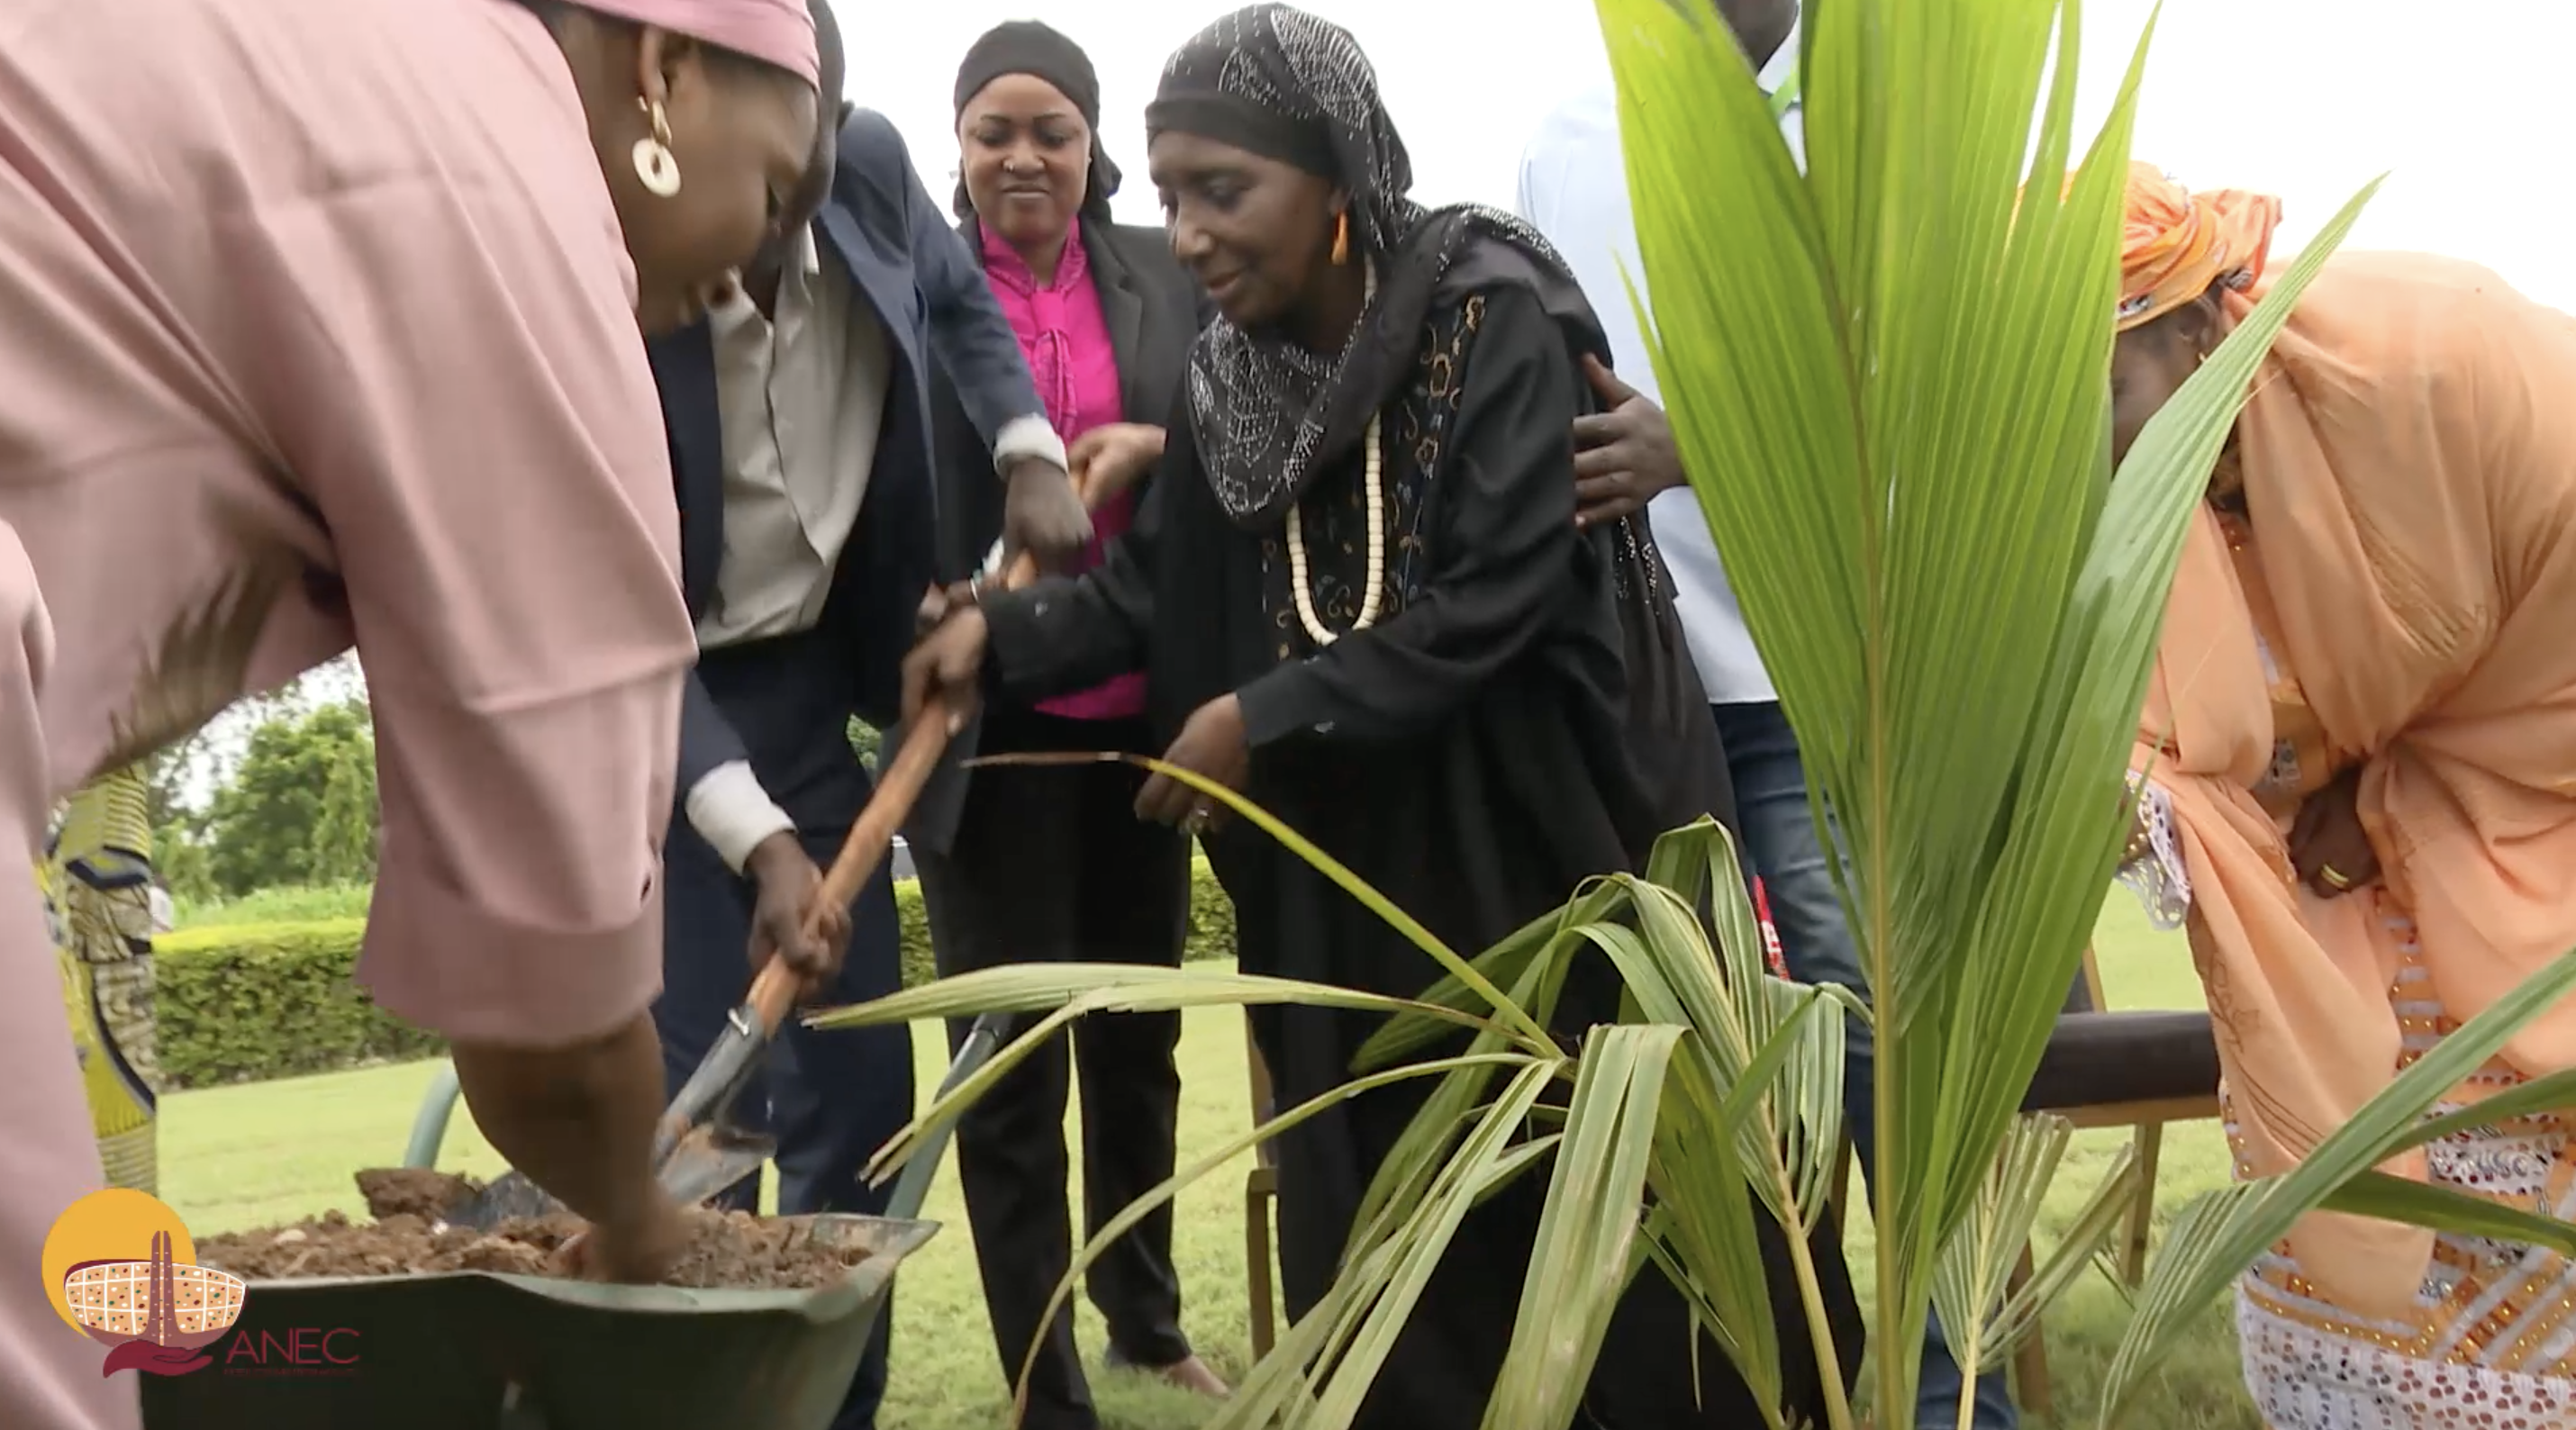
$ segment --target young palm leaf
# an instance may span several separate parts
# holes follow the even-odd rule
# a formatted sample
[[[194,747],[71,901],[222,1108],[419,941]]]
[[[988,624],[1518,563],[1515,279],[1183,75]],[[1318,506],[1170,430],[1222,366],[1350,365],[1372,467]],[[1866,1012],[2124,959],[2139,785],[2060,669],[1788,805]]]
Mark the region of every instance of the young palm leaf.
[[[1660,1025],[1598,1028],[1587,1034],[1508,1353],[1484,1416],[1487,1430],[1558,1430],[1572,1422],[1619,1300],[1629,1285],[1666,1070],[1684,1029]]]
[[[2133,1147],[2123,1146],[2060,1242],[2019,1292],[2010,1290],[2010,1278],[2032,1240],[2043,1205],[2072,1136],[2065,1118],[2042,1114],[2017,1120],[1996,1168],[1943,1252],[1933,1279],[1933,1301],[1947,1332],[1947,1344],[1960,1365],[1978,1374],[2002,1368],[2007,1355],[2036,1327],[2040,1312],[2094,1262],[2133,1204],[2137,1190]]]
[[[1843,893],[1876,1004],[1877,1343],[1918,1342],[1937,1266],[1983,1198],[2076,968],[2125,833],[2124,770],[2182,535],[2271,328],[2248,323],[2177,398],[2111,481],[2107,383],[2122,191],[2145,44],[2080,163],[2072,121],[2081,29],[2073,0],[1819,0],[1807,7],[1802,50],[1804,174],[1724,30],[1662,0],[1599,0],[1621,94],[1621,128],[1649,297],[1638,300],[1689,473],[1757,643],[1806,754],[1814,806],[1834,810],[1852,858]],[[1912,1424],[1914,1357],[1881,1355],[1876,1400],[1881,1424]],[[1998,1205],[2035,1205],[2040,1187],[2016,1187]]]

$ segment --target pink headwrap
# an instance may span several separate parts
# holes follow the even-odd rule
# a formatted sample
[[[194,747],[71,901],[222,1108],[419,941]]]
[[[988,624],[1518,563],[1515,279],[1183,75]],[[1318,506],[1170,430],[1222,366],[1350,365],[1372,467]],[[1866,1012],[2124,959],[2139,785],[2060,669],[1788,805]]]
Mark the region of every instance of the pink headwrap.
[[[581,8],[660,28],[775,65],[819,86],[819,58],[813,19],[804,0],[572,0]]]

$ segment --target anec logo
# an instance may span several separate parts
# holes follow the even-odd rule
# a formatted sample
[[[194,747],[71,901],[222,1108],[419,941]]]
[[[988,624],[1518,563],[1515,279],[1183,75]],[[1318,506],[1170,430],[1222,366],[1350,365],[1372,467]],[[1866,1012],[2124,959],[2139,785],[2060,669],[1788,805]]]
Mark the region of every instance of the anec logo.
[[[176,1212],[153,1196],[131,1189],[111,1189],[84,1196],[64,1212],[47,1235],[41,1267],[51,1305],[73,1329],[108,1348],[100,1374],[108,1377],[125,1370],[166,1377],[191,1374],[219,1363],[211,1348],[232,1333],[248,1299],[248,1286],[230,1273],[193,1264],[194,1244]],[[359,1332],[350,1328],[302,1327],[232,1334],[219,1359],[226,1375],[348,1376],[359,1359]]]

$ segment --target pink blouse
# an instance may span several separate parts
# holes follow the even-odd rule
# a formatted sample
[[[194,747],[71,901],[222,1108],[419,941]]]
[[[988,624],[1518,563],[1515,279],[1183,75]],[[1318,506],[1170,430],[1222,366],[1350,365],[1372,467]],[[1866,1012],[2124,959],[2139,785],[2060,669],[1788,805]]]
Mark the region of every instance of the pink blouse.
[[[1021,345],[1052,426],[1068,446],[1083,432],[1122,420],[1120,377],[1115,351],[1077,220],[1072,227],[1052,285],[1040,286],[1028,266],[1008,244],[989,229],[983,229],[982,246],[990,284]],[[1071,719],[1133,718],[1145,709],[1145,678],[1138,672],[1119,676],[1093,689],[1041,702],[1039,710]],[[1123,532],[1132,520],[1134,493],[1130,490],[1094,512],[1094,540],[1077,570],[1097,565],[1105,542]]]
[[[0,697],[0,785],[11,844],[42,820],[45,800],[192,730],[246,691],[269,688],[355,644],[374,704],[382,813],[381,866],[358,978],[391,1014],[456,1039],[559,1046],[612,1030],[649,1006],[661,983],[660,840],[672,809],[681,686],[695,647],[677,581],[677,517],[655,390],[633,315],[633,276],[578,98],[558,47],[526,8],[499,0],[406,5],[317,0],[61,0],[0,51],[0,483],[0,615],[50,627],[50,660],[21,661]],[[36,968],[37,928],[0,927],[0,961]]]

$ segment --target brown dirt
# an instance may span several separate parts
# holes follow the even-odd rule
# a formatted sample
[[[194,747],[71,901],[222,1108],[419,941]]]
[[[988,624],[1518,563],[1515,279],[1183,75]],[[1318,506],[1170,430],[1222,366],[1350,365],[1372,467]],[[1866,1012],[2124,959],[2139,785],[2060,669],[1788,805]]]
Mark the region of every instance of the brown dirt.
[[[438,1219],[482,1189],[474,1179],[421,1170],[381,1169],[359,1172],[356,1182],[375,1220],[358,1223],[337,1210],[297,1224],[210,1237],[196,1243],[196,1261],[254,1282],[298,1278],[391,1276],[476,1271],[539,1276],[563,1274],[555,1255],[585,1224],[571,1213],[505,1221],[489,1232],[440,1225]],[[813,1289],[838,1280],[868,1255],[866,1245],[834,1246],[813,1238],[811,1220],[700,1210],[692,1213],[694,1238],[663,1284],[692,1288]]]

